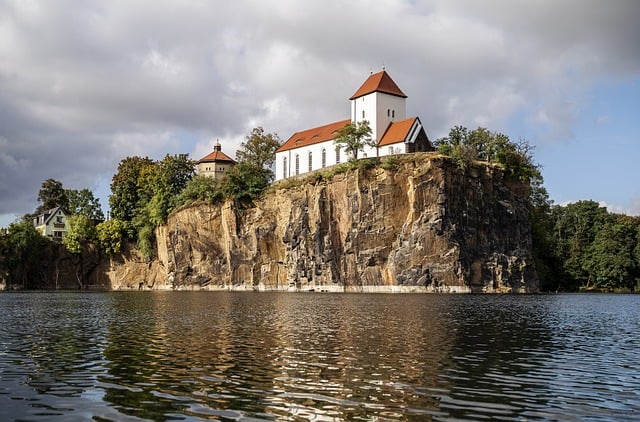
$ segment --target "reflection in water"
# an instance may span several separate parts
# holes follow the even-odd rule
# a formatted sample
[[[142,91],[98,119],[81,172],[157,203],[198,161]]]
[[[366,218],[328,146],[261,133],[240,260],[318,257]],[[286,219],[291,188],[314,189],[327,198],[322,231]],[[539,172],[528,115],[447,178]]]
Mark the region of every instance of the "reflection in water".
[[[640,411],[640,379],[636,354],[639,346],[640,298],[635,296],[579,295],[535,296],[311,294],[202,292],[115,292],[111,293],[7,293],[0,296],[0,419],[23,418],[27,420],[72,419],[136,420],[199,419],[330,420],[361,419],[472,420],[498,418],[509,420],[534,419],[592,420],[635,419]]]

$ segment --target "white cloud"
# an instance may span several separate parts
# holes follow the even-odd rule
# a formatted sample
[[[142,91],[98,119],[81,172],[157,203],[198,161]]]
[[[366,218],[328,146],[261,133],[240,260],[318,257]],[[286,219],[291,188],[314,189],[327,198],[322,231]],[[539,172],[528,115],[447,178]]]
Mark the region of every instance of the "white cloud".
[[[595,81],[631,77],[640,73],[640,28],[635,21],[640,14],[639,2],[619,0],[613,5],[599,1],[444,1],[281,1],[238,0],[232,3],[167,1],[149,3],[141,1],[68,1],[57,2],[15,1],[0,3],[0,140],[0,181],[4,182],[0,213],[28,213],[40,183],[51,176],[65,182],[92,185],[110,177],[120,160],[129,155],[157,156],[189,150],[195,155],[205,154],[211,149],[211,138],[220,138],[225,152],[232,156],[250,128],[259,125],[285,139],[294,131],[348,117],[348,99],[371,70],[377,71],[383,64],[408,95],[408,113],[420,116],[431,137],[442,136],[452,125],[483,126],[502,131],[507,121],[517,113],[536,127],[542,140],[569,139],[586,101],[585,94]],[[23,168],[16,179],[15,166]]]
[[[614,213],[623,214],[633,216],[640,216],[640,197],[633,197],[628,204],[623,205],[617,204],[610,204],[606,202],[602,201],[599,202],[600,206],[606,207],[609,212]]]

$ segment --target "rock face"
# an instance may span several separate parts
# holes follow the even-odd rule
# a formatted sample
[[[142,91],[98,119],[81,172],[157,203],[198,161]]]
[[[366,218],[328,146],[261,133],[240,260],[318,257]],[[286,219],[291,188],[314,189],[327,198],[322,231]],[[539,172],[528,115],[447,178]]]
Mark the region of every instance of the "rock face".
[[[494,166],[477,164],[463,172],[451,160],[432,154],[413,154],[386,166],[355,170],[335,175],[329,181],[312,175],[303,181],[286,180],[275,185],[250,209],[236,209],[229,203],[218,205],[196,204],[173,213],[165,226],[157,229],[158,259],[147,263],[131,251],[96,267],[96,285],[117,289],[190,289],[443,292],[537,292],[538,284],[531,254],[531,233],[526,202],[528,190],[526,185],[506,182],[500,169]]]

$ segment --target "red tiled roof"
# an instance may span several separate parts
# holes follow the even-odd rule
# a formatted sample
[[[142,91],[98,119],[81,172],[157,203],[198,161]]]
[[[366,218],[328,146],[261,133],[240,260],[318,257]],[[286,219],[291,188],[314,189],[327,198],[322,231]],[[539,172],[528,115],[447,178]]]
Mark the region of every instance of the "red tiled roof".
[[[199,160],[198,163],[207,162],[228,162],[235,163],[235,161],[222,152],[216,150]]]
[[[397,143],[405,141],[409,135],[409,132],[417,119],[417,117],[413,117],[401,121],[395,122],[391,122],[378,144],[379,147],[383,146]]]
[[[351,122],[351,119],[347,119],[317,127],[294,133],[282,146],[280,146],[276,152],[281,152],[318,143],[335,139],[337,131]]]
[[[353,95],[350,99],[351,100],[355,99],[374,92],[381,92],[404,98],[408,98],[400,89],[385,70],[371,75]]]

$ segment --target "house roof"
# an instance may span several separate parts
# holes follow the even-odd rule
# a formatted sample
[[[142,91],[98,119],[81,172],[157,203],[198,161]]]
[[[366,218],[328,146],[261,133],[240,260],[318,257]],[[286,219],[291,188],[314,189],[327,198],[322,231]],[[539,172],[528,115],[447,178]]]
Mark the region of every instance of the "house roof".
[[[415,122],[419,119],[416,117],[412,117],[401,121],[395,122],[390,123],[390,124],[380,140],[378,144],[379,147],[382,146],[403,142],[407,139],[411,130]]]
[[[281,152],[318,143],[335,139],[337,131],[346,125],[351,123],[351,119],[347,119],[317,127],[294,133],[282,146],[280,146],[276,152]]]
[[[66,214],[65,210],[60,206],[55,207],[55,208],[45,211],[37,216],[36,219],[39,219],[39,217],[44,216],[44,225],[48,224],[49,222],[55,214],[59,211],[60,211],[64,214]]]
[[[198,161],[198,163],[209,162],[225,162],[234,163],[236,162],[221,151],[217,150],[214,150],[213,152],[202,158]]]
[[[400,89],[385,70],[371,75],[369,77],[362,85],[352,96],[349,100],[352,100],[374,92],[380,92],[404,98],[408,97]]]

